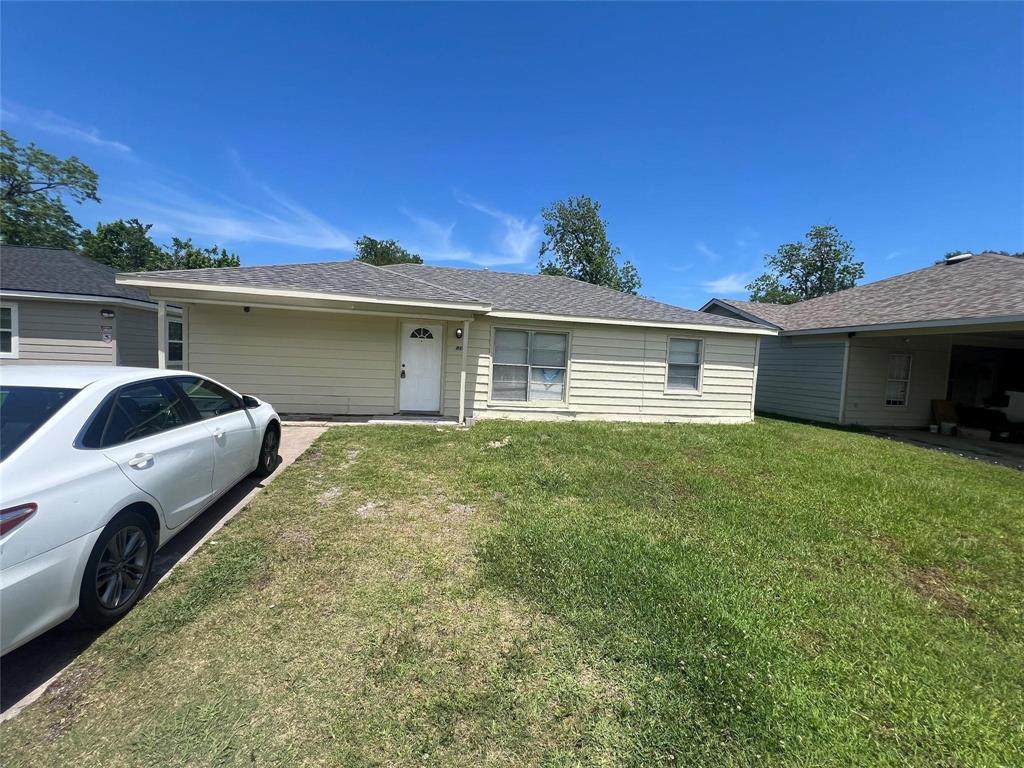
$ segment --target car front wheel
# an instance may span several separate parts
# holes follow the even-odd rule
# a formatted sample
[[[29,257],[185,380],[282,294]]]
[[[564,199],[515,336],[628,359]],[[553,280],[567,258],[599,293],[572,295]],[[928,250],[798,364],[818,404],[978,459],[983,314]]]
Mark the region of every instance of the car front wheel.
[[[259,455],[258,464],[254,474],[260,477],[265,477],[270,475],[278,465],[278,450],[280,443],[280,429],[276,424],[272,423],[266,429],[263,438]]]
[[[115,517],[106,527],[97,541],[87,563],[80,590],[79,615],[85,622],[98,626],[104,626],[114,623],[128,612],[141,597],[151,570],[156,540],[147,520],[136,512],[126,511]]]

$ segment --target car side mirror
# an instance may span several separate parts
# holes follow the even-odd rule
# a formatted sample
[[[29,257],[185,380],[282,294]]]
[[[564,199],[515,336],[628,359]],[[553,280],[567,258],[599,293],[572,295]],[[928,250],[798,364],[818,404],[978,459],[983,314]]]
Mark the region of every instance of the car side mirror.
[[[250,395],[243,395],[242,398],[243,405],[246,409],[255,408],[259,407],[261,403],[258,399]]]

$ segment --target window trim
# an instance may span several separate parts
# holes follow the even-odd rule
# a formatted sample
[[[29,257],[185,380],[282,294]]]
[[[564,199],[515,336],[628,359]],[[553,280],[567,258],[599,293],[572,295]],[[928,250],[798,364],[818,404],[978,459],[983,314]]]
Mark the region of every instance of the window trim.
[[[165,357],[168,370],[186,370],[185,362],[186,352],[185,329],[185,322],[183,316],[173,317],[168,316],[166,321],[167,327]],[[172,343],[181,344],[181,359],[175,363],[171,363],[170,349]],[[170,330],[172,323],[176,323],[181,326],[181,341],[172,341]]]
[[[882,402],[884,408],[905,408],[909,407],[911,388],[911,383],[913,371],[913,352],[890,352],[887,356]],[[894,379],[889,377],[890,364],[894,356],[903,356],[907,358],[907,372],[906,379]],[[888,403],[887,390],[890,382],[903,382],[906,386],[904,402],[900,404],[892,404]]]
[[[15,302],[0,302],[0,306],[10,309],[11,313],[11,348],[10,352],[4,352],[0,351],[0,359],[19,359],[19,323],[18,304]]]
[[[705,338],[698,336],[670,335],[666,337],[665,368],[663,387],[663,393],[666,397],[699,398],[703,396],[705,357]],[[698,341],[699,351],[697,386],[695,390],[672,389],[669,385],[671,343],[673,340],[690,341]]]
[[[571,353],[573,340],[572,329],[549,327],[541,327],[503,324],[492,326],[490,330],[487,404],[489,408],[538,409],[557,410],[564,411],[569,410],[568,404],[570,388]],[[494,384],[495,349],[497,331],[519,331],[531,334],[540,333],[560,334],[566,337],[566,360],[562,400],[528,400],[518,401],[495,399],[493,394]],[[530,373],[533,367],[529,362],[524,366],[528,369],[527,388],[527,396],[529,399],[530,385]],[[535,366],[539,368],[551,366]]]

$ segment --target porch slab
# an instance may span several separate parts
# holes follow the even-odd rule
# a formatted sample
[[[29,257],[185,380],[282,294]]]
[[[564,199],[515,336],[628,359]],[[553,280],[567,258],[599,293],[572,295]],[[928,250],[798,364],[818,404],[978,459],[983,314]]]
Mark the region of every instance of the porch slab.
[[[996,442],[988,440],[983,441],[932,433],[926,430],[915,429],[877,428],[871,432],[879,436],[923,447],[957,454],[963,457],[1001,465],[1024,471],[1024,444]]]

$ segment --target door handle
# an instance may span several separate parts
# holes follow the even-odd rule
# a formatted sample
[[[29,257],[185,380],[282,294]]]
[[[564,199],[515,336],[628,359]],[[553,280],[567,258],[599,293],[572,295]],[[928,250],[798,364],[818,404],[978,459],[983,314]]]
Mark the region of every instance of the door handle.
[[[218,427],[213,430],[213,435],[215,439],[219,439],[224,436],[225,432],[222,428]]]
[[[140,469],[153,462],[154,457],[153,454],[140,454],[142,453],[136,455],[128,460],[128,465],[134,468]]]

